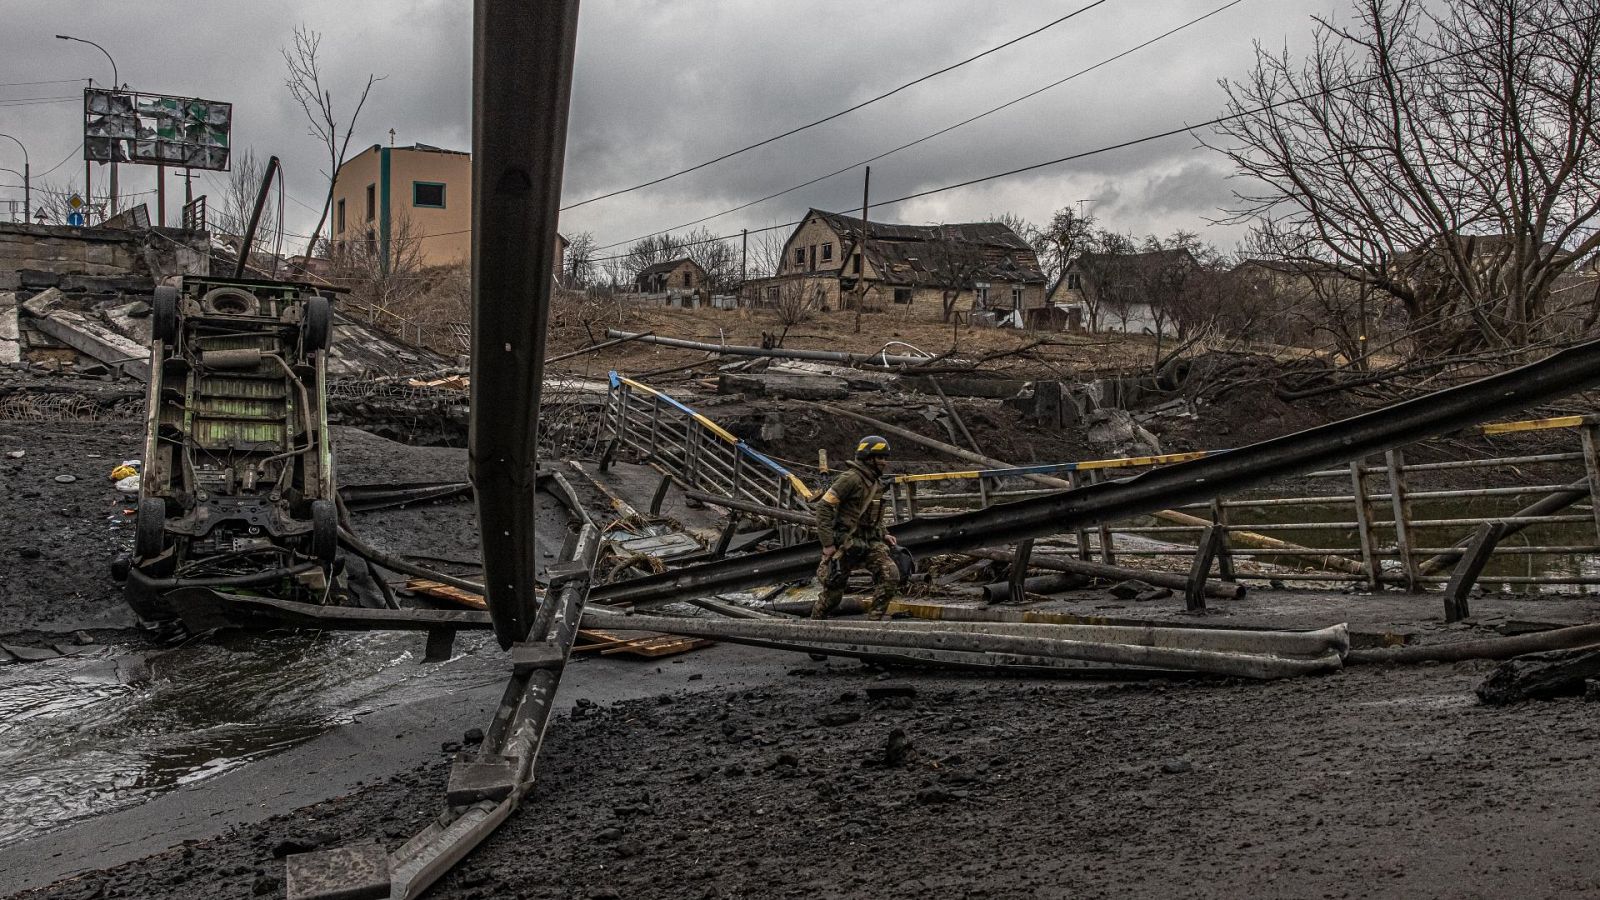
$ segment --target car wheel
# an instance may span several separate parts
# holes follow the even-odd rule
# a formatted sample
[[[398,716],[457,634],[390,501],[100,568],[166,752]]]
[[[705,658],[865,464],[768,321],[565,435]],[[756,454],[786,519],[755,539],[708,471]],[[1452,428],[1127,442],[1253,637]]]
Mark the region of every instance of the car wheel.
[[[327,500],[316,500],[311,503],[312,519],[312,528],[311,555],[316,559],[329,562],[333,561],[337,553],[338,539],[338,522],[335,504]]]
[[[175,341],[178,329],[177,321],[178,289],[169,285],[162,285],[155,288],[152,310],[152,337],[163,344],[170,345]]]
[[[147,497],[140,500],[136,516],[135,551],[135,560],[149,560],[159,555],[164,548],[165,536],[166,504],[161,498]]]
[[[331,305],[326,297],[317,296],[309,299],[306,303],[305,310],[303,339],[306,352],[324,351],[331,345],[332,329],[332,312]]]

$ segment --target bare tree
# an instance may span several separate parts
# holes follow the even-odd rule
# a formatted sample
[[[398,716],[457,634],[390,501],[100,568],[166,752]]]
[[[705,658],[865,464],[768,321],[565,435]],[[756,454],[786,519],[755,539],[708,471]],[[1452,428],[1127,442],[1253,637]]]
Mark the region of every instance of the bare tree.
[[[1067,265],[1081,254],[1089,250],[1095,239],[1095,218],[1082,216],[1070,205],[1057,211],[1043,228],[1038,229],[1032,237],[1024,235],[1033,244],[1049,284],[1054,285],[1063,277]]]
[[[77,194],[86,204],[89,198],[83,196],[79,190],[75,180],[68,178],[60,183],[35,179],[32,189],[35,220],[42,211],[45,215],[47,224],[66,224],[68,216],[74,211],[70,205],[70,198]],[[87,205],[79,210],[87,213]]]
[[[749,246],[749,273],[751,278],[768,278],[776,275],[781,267],[783,251],[789,235],[782,230],[774,229],[752,234]]]
[[[241,153],[234,154],[222,195],[214,207],[208,204],[209,228],[229,237],[236,252],[244,252],[240,245],[247,230],[268,164],[248,148]],[[251,246],[247,263],[259,269],[271,270],[271,262],[259,258],[270,253],[279,224],[276,206],[270,201],[264,205]]]
[[[625,257],[622,261],[627,281],[634,281],[642,270],[654,264],[680,259],[684,256],[682,241],[674,235],[662,234],[647,237],[635,242],[629,246]]]
[[[1088,318],[1088,330],[1097,331],[1108,315],[1116,315],[1125,329],[1138,295],[1140,274],[1132,255],[1137,251],[1133,237],[1109,230],[1100,230],[1092,234],[1075,260],[1080,277],[1079,288]]]
[[[1359,0],[1349,27],[1318,19],[1312,53],[1302,64],[1258,49],[1255,69],[1241,82],[1224,82],[1229,113],[1213,143],[1254,186],[1238,194],[1239,219],[1259,220],[1291,258],[1323,267],[1399,299],[1411,323],[1414,352],[1432,356],[1489,347],[1522,347],[1534,340],[1553,283],[1578,260],[1600,248],[1600,169],[1592,164],[1600,145],[1596,100],[1600,95],[1600,3],[1591,0],[1461,0],[1433,8],[1418,0]]]
[[[709,289],[720,292],[736,290],[740,279],[740,254],[738,248],[730,241],[719,239],[707,228],[702,227],[685,233],[680,239],[686,254],[705,270]]]
[[[940,225],[940,240],[924,242],[924,252],[929,256],[928,265],[933,281],[941,290],[942,315],[941,322],[950,322],[955,311],[955,306],[962,291],[975,291],[977,278],[986,268],[987,261],[983,247],[977,243],[965,240],[959,234]]]
[[[566,287],[573,289],[581,289],[592,285],[596,277],[597,271],[595,258],[597,242],[592,232],[585,231],[572,234],[565,252],[563,278]]]
[[[424,235],[407,213],[400,211],[392,216],[386,256],[383,245],[378,241],[341,242],[339,251],[334,256],[333,279],[349,285],[354,306],[369,306],[368,317],[381,324],[388,316],[411,318],[415,314],[410,301],[422,292],[425,285],[421,277],[424,269],[422,247]]]
[[[327,155],[329,168],[326,174],[328,182],[324,205],[306,251],[309,256],[316,247],[316,239],[327,219],[333,200],[334,182],[339,168],[343,162],[360,114],[374,84],[386,77],[370,74],[340,135],[341,123],[336,113],[332,90],[323,84],[318,55],[322,35],[304,25],[295,27],[292,45],[281,50],[288,72],[285,84],[309,122],[309,134],[322,145]]]

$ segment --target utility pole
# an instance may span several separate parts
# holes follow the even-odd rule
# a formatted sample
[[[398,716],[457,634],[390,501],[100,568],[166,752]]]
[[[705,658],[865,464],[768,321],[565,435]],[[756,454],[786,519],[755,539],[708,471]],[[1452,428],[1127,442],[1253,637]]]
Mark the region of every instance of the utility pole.
[[[741,229],[741,237],[742,245],[741,254],[741,272],[740,295],[744,295],[747,278],[748,246],[748,229]]]
[[[157,170],[158,218],[157,225],[162,228],[166,228],[166,173],[164,164],[158,164]]]
[[[857,263],[856,304],[854,324],[854,331],[859,334],[861,330],[861,317],[864,304],[866,289],[865,277],[866,271],[865,248],[868,226],[870,175],[871,167],[867,166],[864,173],[861,225],[857,243],[856,253]]]
[[[22,150],[24,157],[24,168],[22,174],[25,195],[24,200],[25,209],[24,224],[31,220],[31,166],[27,149],[20,140],[9,134],[0,134],[0,137],[4,137],[14,142]]]

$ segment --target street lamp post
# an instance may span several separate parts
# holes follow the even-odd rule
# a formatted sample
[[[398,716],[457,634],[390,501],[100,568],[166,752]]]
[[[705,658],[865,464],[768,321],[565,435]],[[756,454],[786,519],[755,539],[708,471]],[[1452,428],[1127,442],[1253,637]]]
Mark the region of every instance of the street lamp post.
[[[91,45],[103,53],[111,64],[113,69],[113,83],[111,88],[115,91],[121,89],[121,84],[115,60],[107,50],[97,43],[84,39],[66,35],[58,34],[54,37],[62,40],[79,42]],[[118,167],[113,150],[110,166],[110,189],[109,206],[111,214],[116,214],[118,205]]]
[[[22,174],[25,197],[25,223],[31,216],[31,165],[26,147],[16,138],[8,134],[0,133],[0,137],[9,139],[16,143],[22,151],[24,156],[24,169]]]

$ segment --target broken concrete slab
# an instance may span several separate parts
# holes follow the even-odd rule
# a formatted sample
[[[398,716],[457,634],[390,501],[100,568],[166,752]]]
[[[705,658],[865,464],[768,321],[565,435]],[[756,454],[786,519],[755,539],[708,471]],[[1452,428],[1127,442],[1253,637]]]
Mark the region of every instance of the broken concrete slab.
[[[13,292],[0,292],[0,365],[15,365],[21,363],[21,345],[18,315],[17,295]]]
[[[42,294],[24,303],[24,308],[34,315],[29,324],[42,332],[62,342],[78,352],[144,380],[149,377],[149,349],[81,313],[61,308],[50,309],[45,315],[33,309],[33,302],[46,295]]]
[[[388,857],[382,844],[368,844],[289,855],[285,862],[285,896],[290,900],[364,900],[388,897],[391,891],[391,876]]]
[[[22,303],[22,307],[26,312],[35,317],[44,317],[64,303],[65,297],[59,289],[52,287],[36,294]]]
[[[0,651],[20,662],[36,662],[58,658],[61,654],[50,648],[10,644],[0,644]]]

